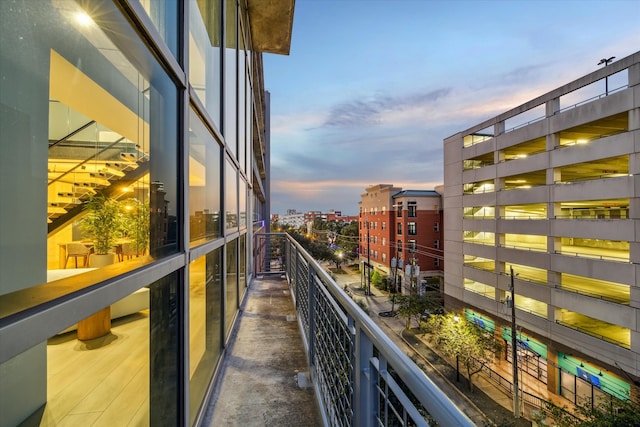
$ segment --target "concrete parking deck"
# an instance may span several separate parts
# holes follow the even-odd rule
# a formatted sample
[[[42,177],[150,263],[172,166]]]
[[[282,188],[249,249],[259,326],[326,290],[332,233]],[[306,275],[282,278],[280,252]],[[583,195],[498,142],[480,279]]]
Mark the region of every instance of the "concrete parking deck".
[[[294,307],[286,280],[278,278],[253,280],[241,312],[238,330],[230,340],[228,354],[222,366],[221,377],[205,415],[203,426],[322,426],[319,409],[307,375],[308,365]]]

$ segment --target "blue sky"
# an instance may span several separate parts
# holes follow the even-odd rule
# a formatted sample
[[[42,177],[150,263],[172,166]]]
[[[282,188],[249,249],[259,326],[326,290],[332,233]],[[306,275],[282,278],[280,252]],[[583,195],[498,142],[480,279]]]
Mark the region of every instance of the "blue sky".
[[[597,69],[600,58],[622,58],[640,50],[640,0],[536,0],[484,0],[466,1],[424,0],[296,0],[290,56],[264,54],[265,85],[271,96],[271,212],[283,214],[290,208],[301,212],[339,210],[345,215],[357,215],[359,198],[367,186],[380,183],[393,184],[404,189],[432,189],[443,182],[443,139]]]

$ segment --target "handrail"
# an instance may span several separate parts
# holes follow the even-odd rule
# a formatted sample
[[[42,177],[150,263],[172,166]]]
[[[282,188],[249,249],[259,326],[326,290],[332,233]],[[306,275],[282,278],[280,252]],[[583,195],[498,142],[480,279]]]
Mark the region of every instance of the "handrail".
[[[80,167],[87,163],[91,160],[96,158],[100,154],[111,148],[125,139],[123,136],[114,142],[108,145],[99,151],[83,161],[79,163],[67,171],[63,173],[59,176],[49,181],[48,186],[59,180],[63,177],[69,174]]]
[[[77,134],[91,126],[91,125],[96,124],[96,120],[92,120],[75,130],[70,133],[62,138],[52,143],[48,146],[48,150],[60,143],[65,141],[71,137]]]
[[[292,289],[305,344],[308,353],[315,389],[327,420],[334,421],[339,425],[371,425],[375,422],[370,413],[380,417],[380,411],[391,417],[409,417],[418,425],[428,425],[424,418],[413,418],[419,413],[410,399],[403,395],[407,389],[419,403],[440,426],[473,426],[473,422],[415,364],[362,310],[357,304],[306,251],[298,242],[286,235],[286,275]],[[354,418],[350,422],[339,417],[343,408],[337,409],[330,392],[335,379],[325,378],[326,374],[342,362],[342,351],[349,351],[348,359],[352,360],[353,366],[346,372],[341,371],[341,381],[349,379],[350,385],[341,388],[340,404],[344,404],[345,392],[351,393],[350,407],[344,410]],[[327,362],[324,335],[329,328],[326,322],[340,322],[339,331],[349,330],[349,342],[342,344],[338,353],[330,353],[332,358]],[[392,392],[393,396],[379,393],[380,382]],[[342,335],[329,337],[329,342],[341,341],[348,337]],[[404,386],[393,386],[396,381],[401,381]],[[379,399],[385,399],[385,405],[378,405]],[[393,376],[389,376],[392,368]],[[323,366],[328,363],[333,366]]]

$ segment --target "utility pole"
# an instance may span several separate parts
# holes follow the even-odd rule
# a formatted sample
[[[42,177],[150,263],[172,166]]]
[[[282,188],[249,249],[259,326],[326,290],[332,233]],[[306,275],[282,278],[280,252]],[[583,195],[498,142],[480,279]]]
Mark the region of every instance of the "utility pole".
[[[518,391],[519,393],[518,376],[517,349],[517,340],[516,317],[515,310],[514,287],[514,276],[513,267],[510,265],[511,284],[510,288],[511,296],[511,320],[512,356],[513,378],[514,418],[518,419],[520,413]]]

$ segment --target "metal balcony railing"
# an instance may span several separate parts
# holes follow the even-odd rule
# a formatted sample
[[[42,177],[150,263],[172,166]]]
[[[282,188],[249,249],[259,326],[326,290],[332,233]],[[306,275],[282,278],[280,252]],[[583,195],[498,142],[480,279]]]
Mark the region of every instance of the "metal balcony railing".
[[[302,247],[284,232],[255,235],[254,253],[257,277],[268,274],[285,274],[292,292],[309,364],[310,374],[325,424],[335,426],[426,426],[436,423],[441,426],[470,426],[475,425],[391,340],[358,306]]]

